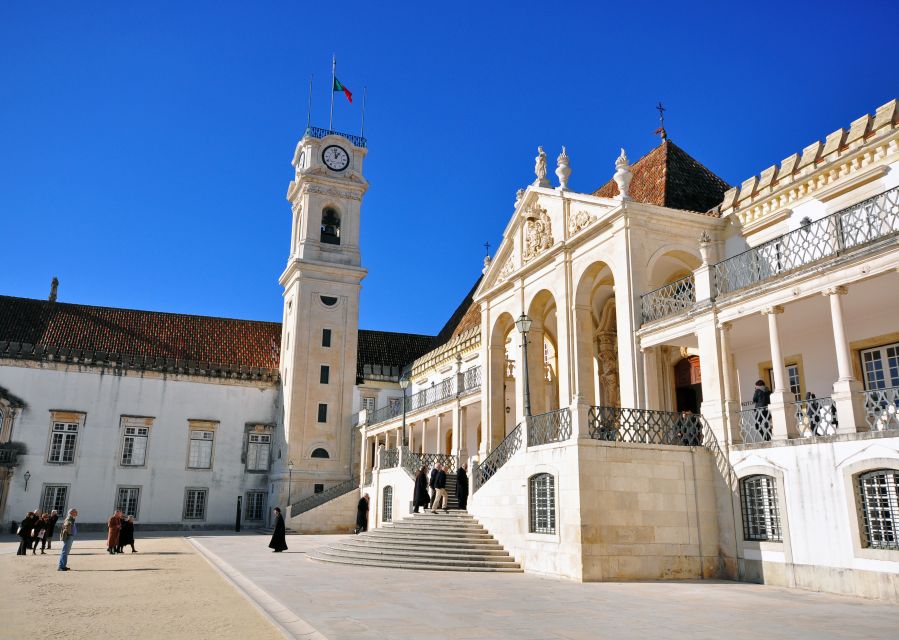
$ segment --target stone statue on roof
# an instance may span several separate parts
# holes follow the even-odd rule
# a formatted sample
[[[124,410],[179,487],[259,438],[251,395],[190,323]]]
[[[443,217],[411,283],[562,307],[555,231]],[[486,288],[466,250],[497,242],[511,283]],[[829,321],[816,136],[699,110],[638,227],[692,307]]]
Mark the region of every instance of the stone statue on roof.
[[[546,154],[542,146],[538,146],[538,154],[535,160],[535,171],[536,179],[534,183],[537,186],[546,187],[550,186],[549,180],[546,179],[547,165]]]

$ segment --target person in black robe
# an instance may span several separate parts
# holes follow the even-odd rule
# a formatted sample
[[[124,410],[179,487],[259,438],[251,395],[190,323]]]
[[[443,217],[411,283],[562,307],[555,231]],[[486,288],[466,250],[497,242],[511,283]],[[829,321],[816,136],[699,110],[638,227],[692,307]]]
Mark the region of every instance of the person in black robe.
[[[275,552],[281,552],[288,549],[286,542],[286,530],[284,520],[279,507],[275,507],[273,511],[275,516],[274,531],[268,546]]]
[[[467,463],[463,463],[457,471],[456,491],[458,504],[460,510],[467,510],[467,501],[469,493],[469,482],[467,474]]]
[[[430,501],[430,497],[428,491],[428,483],[427,466],[422,466],[415,477],[415,481],[413,497],[413,513],[419,513],[420,507],[428,507]]]
[[[369,506],[369,495],[365,494],[359,501],[357,508],[356,525],[354,533],[359,534],[360,532],[367,531]]]
[[[55,529],[59,516],[57,510],[52,510],[49,519],[47,527],[47,533],[45,537],[46,545],[47,550],[52,548],[52,539],[55,534]]]
[[[137,552],[134,545],[135,540],[134,535],[134,520],[133,516],[128,516],[127,518],[122,520],[122,527],[120,531],[118,547],[118,552],[122,553],[125,546],[130,546],[132,554]]]
[[[31,548],[32,542],[32,531],[36,523],[35,512],[28,512],[26,516],[23,520],[18,531],[18,534],[20,538],[20,544],[16,555],[27,555],[27,550]]]

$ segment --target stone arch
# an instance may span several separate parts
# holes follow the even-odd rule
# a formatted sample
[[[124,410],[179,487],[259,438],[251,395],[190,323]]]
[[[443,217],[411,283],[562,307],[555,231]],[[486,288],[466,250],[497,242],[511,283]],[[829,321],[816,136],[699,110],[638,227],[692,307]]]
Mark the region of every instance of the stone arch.
[[[528,335],[528,373],[531,411],[532,416],[558,409],[560,405],[558,374],[558,346],[560,342],[556,297],[547,289],[540,289],[531,300],[527,312],[532,322],[531,329]],[[552,354],[552,362],[547,362],[547,345]]]
[[[646,290],[653,290],[691,274],[701,265],[701,258],[696,250],[680,245],[666,245],[655,252],[648,262],[646,271],[647,277]]]
[[[516,357],[515,350],[518,340],[513,336],[517,331],[511,313],[503,312],[497,318],[491,331],[487,357],[488,361],[487,374],[489,378],[489,397],[485,399],[489,406],[488,414],[489,418],[485,434],[479,432],[478,437],[479,448],[482,437],[486,436],[488,452],[505,437],[510,423],[513,429],[517,421],[516,400],[517,373],[514,363]]]
[[[615,286],[615,280],[611,265],[598,260],[587,267],[578,281],[575,291],[575,307],[576,373],[577,377],[575,391],[590,405],[620,406],[619,366]]]

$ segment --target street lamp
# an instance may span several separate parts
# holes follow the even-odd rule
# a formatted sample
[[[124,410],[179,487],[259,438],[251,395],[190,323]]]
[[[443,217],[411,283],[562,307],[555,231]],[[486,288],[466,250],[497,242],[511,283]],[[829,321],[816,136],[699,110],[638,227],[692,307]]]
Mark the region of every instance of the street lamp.
[[[289,475],[288,492],[288,507],[292,506],[291,505],[291,500],[292,478],[292,473],[294,466],[294,462],[293,464],[292,460],[288,462]]]
[[[24,490],[27,492],[28,483],[30,479],[31,475],[29,471],[26,471],[23,477],[25,482]]]
[[[528,342],[527,335],[532,325],[532,321],[524,312],[515,322],[516,327],[522,335],[523,363],[523,379],[524,401],[524,414],[527,419],[531,415],[528,370]]]
[[[402,420],[403,440],[403,445],[408,447],[408,436],[406,426],[406,389],[411,385],[411,380],[407,377],[401,376],[399,383],[403,391],[403,416]]]

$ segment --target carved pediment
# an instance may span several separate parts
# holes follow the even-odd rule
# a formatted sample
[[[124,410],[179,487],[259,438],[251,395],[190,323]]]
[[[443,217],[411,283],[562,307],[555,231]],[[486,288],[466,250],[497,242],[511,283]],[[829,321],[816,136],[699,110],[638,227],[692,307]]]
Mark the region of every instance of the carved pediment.
[[[534,201],[525,212],[525,233],[522,257],[524,262],[530,261],[551,247],[554,243],[550,218],[546,209]]]
[[[504,263],[502,267],[499,272],[497,279],[497,283],[503,282],[515,271],[515,267],[514,254],[511,254]]]
[[[596,216],[582,210],[573,215],[569,219],[569,234],[573,235],[591,224],[596,220]]]

